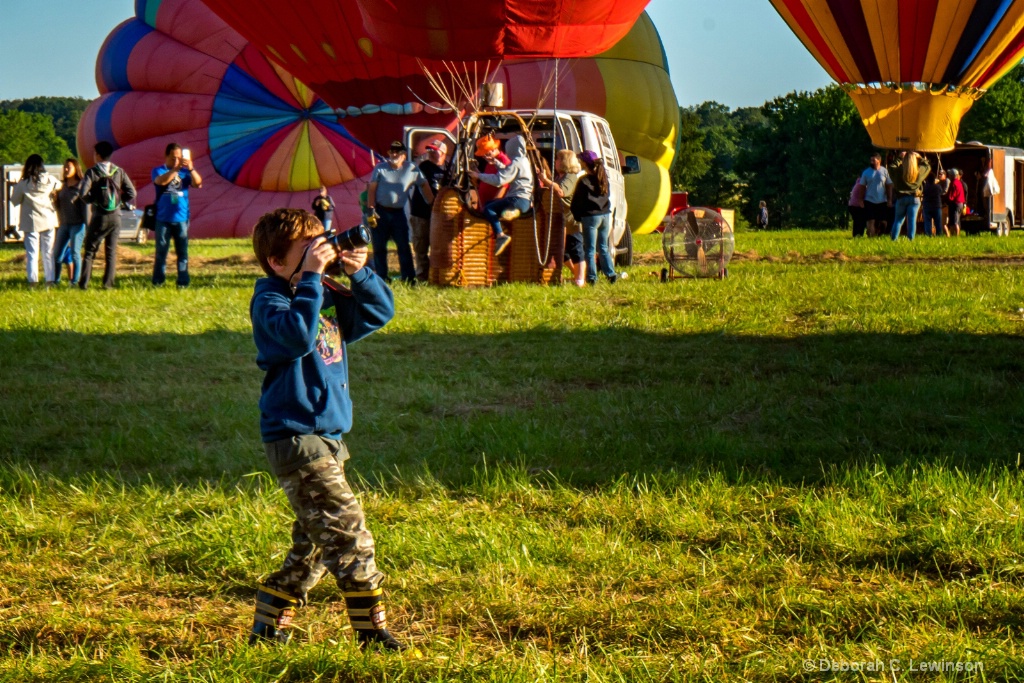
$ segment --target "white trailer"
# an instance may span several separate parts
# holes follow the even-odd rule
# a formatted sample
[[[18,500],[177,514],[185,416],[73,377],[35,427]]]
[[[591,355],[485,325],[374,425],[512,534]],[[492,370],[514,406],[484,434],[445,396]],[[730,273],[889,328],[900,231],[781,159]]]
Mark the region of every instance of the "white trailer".
[[[19,227],[20,213],[20,207],[13,205],[10,201],[14,187],[21,178],[22,165],[3,165],[0,175],[0,221],[3,231],[3,242],[22,241],[25,237]],[[141,244],[146,242],[148,232],[140,228],[142,211],[135,209],[127,209],[123,208],[119,210],[121,218],[121,227],[119,235],[119,241],[129,241]],[[46,165],[45,170],[59,180],[62,176],[63,170],[62,165]]]

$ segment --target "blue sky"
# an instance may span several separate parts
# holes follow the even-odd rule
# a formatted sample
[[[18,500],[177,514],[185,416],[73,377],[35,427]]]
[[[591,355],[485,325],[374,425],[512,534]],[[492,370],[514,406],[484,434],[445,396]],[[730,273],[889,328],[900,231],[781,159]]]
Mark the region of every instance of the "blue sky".
[[[672,79],[681,105],[690,105],[713,99],[732,107],[760,105],[766,100],[793,90],[813,90],[828,84],[829,79],[777,15],[768,0],[651,0],[648,8],[662,36],[670,60]],[[4,56],[0,68],[0,99],[24,98],[43,95],[97,97],[94,69],[96,55],[105,37],[116,25],[134,13],[134,0],[49,0],[43,4],[25,0],[0,0],[0,44],[4,44]]]

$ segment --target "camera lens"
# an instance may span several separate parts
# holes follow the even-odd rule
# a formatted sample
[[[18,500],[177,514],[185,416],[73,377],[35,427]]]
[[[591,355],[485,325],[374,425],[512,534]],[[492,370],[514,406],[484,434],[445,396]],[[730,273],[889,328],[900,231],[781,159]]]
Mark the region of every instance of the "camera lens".
[[[327,240],[331,242],[342,251],[347,251],[356,249],[367,246],[370,242],[371,238],[369,231],[366,227],[360,224],[343,232],[331,235],[326,235]]]

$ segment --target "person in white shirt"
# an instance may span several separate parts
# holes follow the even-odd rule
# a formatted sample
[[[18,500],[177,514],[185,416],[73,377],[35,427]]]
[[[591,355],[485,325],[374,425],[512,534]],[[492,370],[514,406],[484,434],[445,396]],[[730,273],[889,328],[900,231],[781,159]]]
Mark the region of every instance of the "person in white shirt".
[[[42,258],[45,282],[51,285],[55,279],[53,252],[55,232],[58,226],[58,220],[54,202],[57,192],[62,186],[61,182],[46,172],[42,156],[34,153],[28,157],[22,170],[21,178],[12,190],[11,203],[16,206],[20,206],[20,217],[19,226],[25,235],[26,264],[28,281],[30,285],[38,284],[38,269],[40,258]]]

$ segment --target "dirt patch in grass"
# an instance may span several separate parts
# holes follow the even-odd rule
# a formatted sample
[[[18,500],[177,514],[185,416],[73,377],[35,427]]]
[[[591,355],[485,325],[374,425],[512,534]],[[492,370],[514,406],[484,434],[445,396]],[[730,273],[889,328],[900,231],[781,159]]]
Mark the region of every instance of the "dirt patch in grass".
[[[828,250],[815,254],[802,254],[797,251],[788,251],[785,256],[773,255],[761,255],[755,249],[744,251],[736,251],[731,259],[735,262],[757,262],[798,264],[812,264],[832,262],[907,264],[940,264],[961,263],[973,265],[990,266],[1024,265],[1024,255],[1019,254],[1007,255],[970,255],[889,257],[877,255],[850,255],[841,250]],[[634,255],[634,265],[647,265],[664,263],[665,259],[660,251]]]

